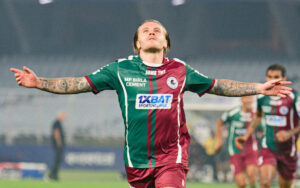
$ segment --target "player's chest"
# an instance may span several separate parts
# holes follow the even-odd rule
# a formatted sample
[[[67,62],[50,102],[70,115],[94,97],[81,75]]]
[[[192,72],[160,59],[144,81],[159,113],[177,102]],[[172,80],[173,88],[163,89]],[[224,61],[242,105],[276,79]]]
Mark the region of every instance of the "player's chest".
[[[185,71],[179,71],[173,68],[163,67],[158,68],[148,67],[137,67],[132,69],[127,69],[119,72],[119,78],[122,85],[123,89],[125,89],[127,93],[132,95],[143,94],[169,94],[178,95],[182,90],[184,86],[185,78]]]
[[[263,101],[262,105],[262,109],[265,115],[266,114],[274,114],[282,116],[287,116],[285,115],[289,114],[293,107],[293,100],[287,97],[288,98],[282,98],[272,97],[271,99],[271,97]]]

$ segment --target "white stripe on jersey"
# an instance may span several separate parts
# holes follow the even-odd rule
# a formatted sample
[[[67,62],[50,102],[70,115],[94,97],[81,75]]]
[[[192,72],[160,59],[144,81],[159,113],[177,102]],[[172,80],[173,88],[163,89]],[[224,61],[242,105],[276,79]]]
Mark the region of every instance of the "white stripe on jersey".
[[[176,163],[181,163],[182,155],[182,149],[180,143],[180,136],[179,132],[180,128],[180,110],[181,94],[182,92],[184,87],[185,87],[186,78],[185,78],[179,93],[178,96],[178,102],[177,106],[178,116],[178,145],[177,143],[178,147],[178,153]]]
[[[127,94],[126,89],[120,77],[119,71],[118,73],[118,77],[121,84],[124,92],[125,102],[125,119],[126,133],[125,137],[127,145],[126,144],[127,150],[127,155],[128,163],[129,167],[133,167],[130,157],[129,151],[128,140],[128,107]]]
[[[292,138],[292,150],[290,154],[291,157],[295,156],[296,150],[296,144],[295,135],[293,135]],[[290,111],[290,121],[291,129],[294,129],[294,111],[293,107]]]

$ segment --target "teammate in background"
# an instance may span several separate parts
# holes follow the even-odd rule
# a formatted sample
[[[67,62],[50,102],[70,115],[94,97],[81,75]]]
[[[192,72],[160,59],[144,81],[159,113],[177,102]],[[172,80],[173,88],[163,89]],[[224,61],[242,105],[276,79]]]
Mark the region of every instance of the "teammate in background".
[[[257,101],[257,111],[256,115],[248,128],[247,133],[244,135],[236,138],[236,145],[242,148],[241,144],[245,143],[261,121],[263,118],[265,121],[264,134],[262,140],[262,148],[260,152],[259,161],[260,170],[261,188],[267,188],[271,187],[272,181],[273,178],[277,169],[279,173],[279,184],[281,188],[289,188],[293,187],[293,179],[294,181],[297,165],[297,152],[296,143],[300,129],[299,123],[300,109],[300,102],[297,92],[293,91],[288,96],[284,98],[277,96],[271,96],[259,95]],[[286,80],[286,70],[283,66],[276,64],[269,66],[266,72],[266,81],[281,79],[282,80]]]
[[[60,112],[56,120],[53,124],[51,131],[51,136],[52,146],[54,153],[54,162],[50,172],[49,178],[55,180],[59,180],[58,174],[61,162],[63,161],[63,157],[65,145],[64,131],[62,125],[62,124],[65,119],[66,115],[64,112]]]
[[[290,93],[290,88],[285,86],[291,82],[276,80],[264,83],[246,83],[229,80],[216,80],[205,76],[196,71],[184,62],[177,59],[170,59],[165,56],[171,46],[169,34],[163,25],[155,20],[145,20],[138,28],[134,36],[134,48],[138,55],[120,59],[99,69],[90,75],[82,77],[58,78],[53,79],[37,77],[34,72],[27,67],[23,67],[24,71],[11,68],[19,85],[59,94],[73,94],[93,91],[95,94],[104,90],[116,90],[125,126],[124,160],[126,167],[127,179],[131,186],[137,188],[154,187],[165,188],[186,187],[186,177],[188,169],[188,152],[190,137],[186,125],[182,98],[185,91],[196,92],[200,97],[207,92],[213,94],[225,96],[241,96],[258,94],[284,96]]]
[[[243,188],[246,187],[246,177],[244,172],[246,172],[250,186],[252,188],[256,187],[257,173],[258,172],[257,165],[258,152],[258,147],[255,135],[253,133],[245,144],[245,149],[241,150],[236,147],[234,142],[236,137],[245,134],[248,126],[250,124],[254,114],[253,104],[253,100],[254,100],[252,96],[245,96],[241,98],[241,106],[236,107],[229,111],[222,114],[221,118],[217,122],[216,133],[216,137],[217,143],[214,151],[219,151],[223,145],[222,136],[222,127],[224,124],[228,124],[227,149],[230,156],[230,164],[231,170],[234,175],[235,181],[239,188]]]

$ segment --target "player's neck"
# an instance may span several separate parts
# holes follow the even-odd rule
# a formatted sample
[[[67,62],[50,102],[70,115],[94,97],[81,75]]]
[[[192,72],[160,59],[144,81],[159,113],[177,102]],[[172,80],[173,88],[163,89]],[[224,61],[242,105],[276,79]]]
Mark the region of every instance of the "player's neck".
[[[242,106],[241,111],[245,113],[247,113],[251,112],[251,109],[247,109],[246,107]]]
[[[140,54],[141,59],[146,62],[156,64],[162,64],[163,62],[163,56],[164,58],[163,50],[159,51],[155,53],[147,52],[141,50],[139,56]]]

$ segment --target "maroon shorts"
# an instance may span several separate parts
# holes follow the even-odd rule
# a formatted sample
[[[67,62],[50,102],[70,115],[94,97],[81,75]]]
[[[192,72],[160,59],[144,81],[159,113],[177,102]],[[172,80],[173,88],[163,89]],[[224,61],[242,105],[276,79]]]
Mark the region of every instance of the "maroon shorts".
[[[169,165],[153,168],[136,168],[126,167],[127,179],[130,185],[135,188],[161,188],[166,187],[185,188],[186,186],[186,178],[188,170],[188,167],[185,166],[181,164],[169,164]]]
[[[290,152],[285,153],[283,152],[277,155],[269,149],[267,148],[262,148],[260,153],[259,162],[259,166],[263,166],[263,165],[267,164],[275,166],[282,177],[286,180],[291,180],[295,178],[295,175],[297,167],[297,155],[291,156],[290,157]]]
[[[248,165],[253,165],[257,166],[258,164],[258,155],[257,151],[255,151],[246,153],[245,152],[237,154],[230,156],[230,165],[231,171],[232,171],[234,175],[236,175],[244,171]]]

